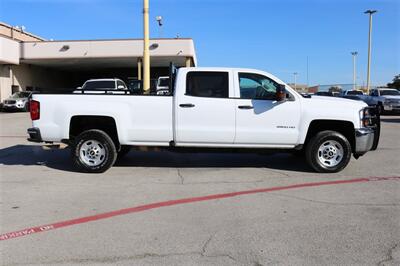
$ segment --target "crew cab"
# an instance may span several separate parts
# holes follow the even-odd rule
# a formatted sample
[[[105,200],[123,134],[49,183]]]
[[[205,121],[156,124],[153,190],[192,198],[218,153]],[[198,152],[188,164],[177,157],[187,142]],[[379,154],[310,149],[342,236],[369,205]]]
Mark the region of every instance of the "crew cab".
[[[222,68],[178,68],[170,67],[170,92],[164,95],[148,95],[68,94],[34,94],[31,103],[31,116],[34,126],[28,130],[30,141],[41,142],[62,142],[70,145],[74,164],[84,172],[104,172],[114,164],[118,155],[122,156],[132,146],[159,147],[176,151],[211,149],[259,152],[266,150],[290,151],[304,156],[309,164],[315,171],[328,173],[341,171],[349,162],[352,154],[357,158],[370,150],[376,149],[379,139],[380,121],[373,109],[362,102],[338,98],[317,96],[303,97],[281,80],[267,72],[250,69]]]

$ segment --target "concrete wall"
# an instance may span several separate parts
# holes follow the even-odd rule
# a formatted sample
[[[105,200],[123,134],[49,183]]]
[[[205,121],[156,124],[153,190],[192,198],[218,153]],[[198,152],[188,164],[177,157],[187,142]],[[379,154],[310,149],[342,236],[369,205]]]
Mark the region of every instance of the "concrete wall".
[[[18,66],[12,66],[12,72],[14,81],[14,85],[20,86],[21,90],[25,90],[29,87],[33,87],[33,89],[39,88],[46,89],[56,89],[61,87],[59,86],[64,86],[68,87],[71,85],[70,78],[71,76],[66,72],[53,69],[30,65],[22,64]]]
[[[9,39],[0,36],[0,64],[19,64],[20,54],[20,46],[19,42]]]
[[[0,65],[0,101],[2,101],[10,95],[11,95],[11,89],[12,83],[11,74],[11,66],[7,65]]]

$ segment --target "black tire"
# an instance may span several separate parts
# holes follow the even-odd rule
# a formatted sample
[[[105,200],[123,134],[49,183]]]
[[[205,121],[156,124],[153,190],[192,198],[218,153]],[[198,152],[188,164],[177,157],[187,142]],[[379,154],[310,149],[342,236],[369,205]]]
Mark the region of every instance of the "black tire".
[[[127,145],[121,145],[121,148],[119,152],[118,153],[117,160],[119,160],[123,158],[128,154],[131,149],[131,146]]]
[[[102,173],[109,169],[109,168],[113,166],[117,158],[117,153],[115,145],[111,138],[103,131],[94,129],[82,132],[75,140],[75,142],[71,150],[74,164],[78,169],[84,172],[91,173]],[[89,156],[89,151],[81,150],[81,148],[84,149],[84,145],[90,147],[90,141],[95,141],[92,143],[98,143],[99,150],[101,150],[101,156],[97,158],[93,158],[93,161],[99,164],[90,164],[90,159],[86,158]],[[98,156],[98,154],[96,155],[96,151],[91,150],[94,154],[93,156]]]
[[[333,131],[321,131],[311,138],[309,142],[307,143],[305,153],[308,164],[316,171],[322,173],[335,173],[340,171],[344,169],[350,161],[352,152],[351,146],[348,140],[341,134],[337,132]],[[321,148],[324,151],[320,151]],[[329,166],[330,163],[333,166]]]

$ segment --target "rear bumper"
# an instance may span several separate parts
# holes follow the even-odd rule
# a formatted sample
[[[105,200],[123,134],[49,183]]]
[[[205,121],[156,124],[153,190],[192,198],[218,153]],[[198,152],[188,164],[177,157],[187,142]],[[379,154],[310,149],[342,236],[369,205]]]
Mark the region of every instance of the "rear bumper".
[[[41,135],[40,130],[39,128],[29,128],[27,131],[29,135],[29,138],[26,140],[33,142],[43,142]]]

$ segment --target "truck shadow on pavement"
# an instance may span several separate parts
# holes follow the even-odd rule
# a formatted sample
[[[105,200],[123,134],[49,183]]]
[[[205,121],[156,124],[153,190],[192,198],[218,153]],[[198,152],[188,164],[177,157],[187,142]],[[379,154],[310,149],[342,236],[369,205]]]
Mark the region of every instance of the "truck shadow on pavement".
[[[132,150],[123,158],[117,161],[114,167],[154,167],[177,168],[247,168],[252,167],[282,170],[308,172],[314,172],[308,166],[303,158],[299,158],[287,153],[264,154],[250,153],[178,153],[166,151],[136,151]],[[61,149],[45,149],[41,146],[35,145],[16,145],[4,149],[0,149],[0,165],[23,165],[27,166],[36,165],[44,166],[53,169],[72,172],[78,172],[74,167],[71,160],[69,148]]]

